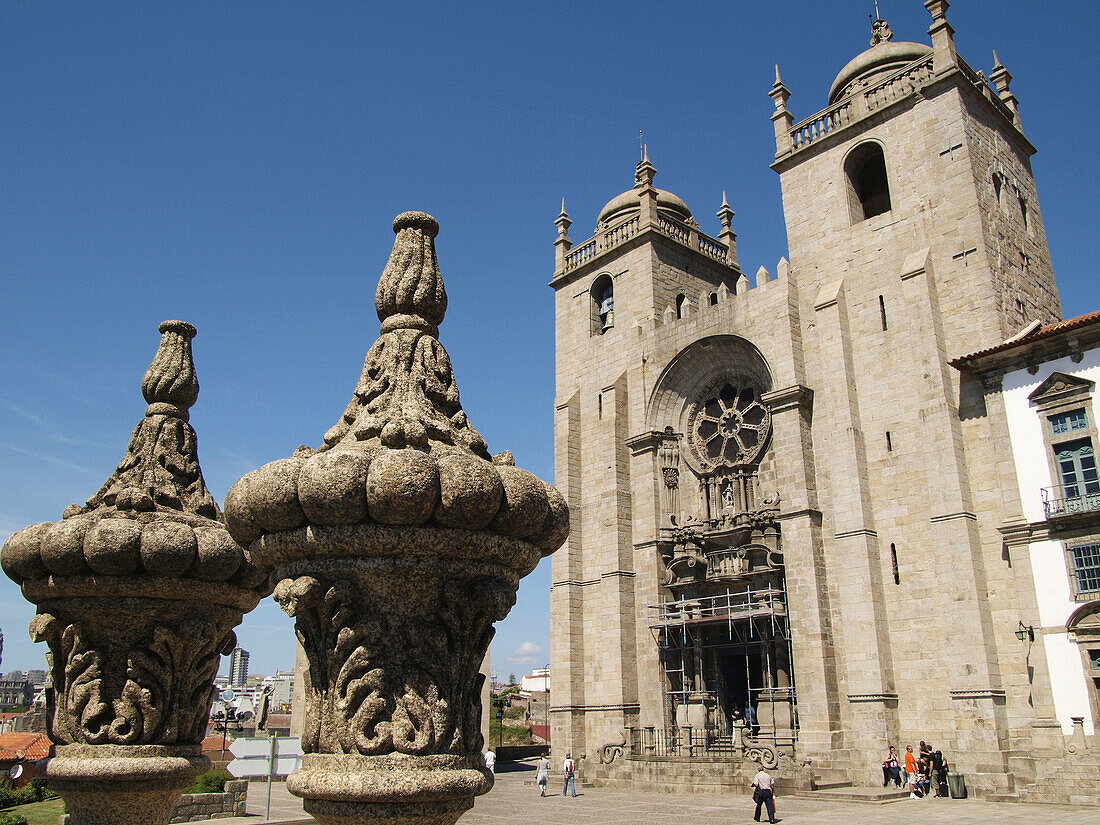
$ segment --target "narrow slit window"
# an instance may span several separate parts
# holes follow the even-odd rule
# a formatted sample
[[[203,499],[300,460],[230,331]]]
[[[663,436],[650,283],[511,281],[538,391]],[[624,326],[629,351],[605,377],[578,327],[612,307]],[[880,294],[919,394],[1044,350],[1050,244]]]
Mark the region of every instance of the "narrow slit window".
[[[677,319],[682,318],[683,307],[687,297],[682,293],[677,295],[675,305],[675,314]]]
[[[897,552],[895,544],[891,542],[890,548],[892,572],[895,585],[900,585],[900,575]]]
[[[598,418],[602,420],[602,393],[598,395]]]
[[[712,292],[709,297],[710,305],[717,305],[718,301],[718,296],[717,292]]]
[[[888,326],[886,310],[884,302],[884,296],[880,294],[878,297],[880,313],[881,330],[886,331]]]
[[[890,430],[885,432],[886,448],[888,452],[892,452],[892,439]]]

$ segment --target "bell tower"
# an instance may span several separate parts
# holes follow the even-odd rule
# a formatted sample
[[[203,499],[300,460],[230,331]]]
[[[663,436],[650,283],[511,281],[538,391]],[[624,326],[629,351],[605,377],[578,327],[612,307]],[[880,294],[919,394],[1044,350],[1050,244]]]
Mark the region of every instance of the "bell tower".
[[[956,51],[946,0],[928,0],[931,44],[897,41],[886,20],[874,20],[870,47],[843,67],[832,84],[826,108],[796,124],[787,104],[792,95],[778,74],[771,90],[777,156],[793,279],[798,288],[807,373],[815,394],[813,430],[827,563],[837,596],[833,618],[838,640],[840,710],[845,744],[856,761],[891,742],[933,739],[968,757],[977,783],[1003,791],[1008,771],[1006,699],[1018,671],[1010,643],[1013,581],[1000,553],[1005,503],[990,490],[988,444],[979,426],[961,413],[960,379],[948,365],[949,359],[999,344],[1035,320],[1046,324],[1060,319],[1060,307],[1030,162],[1035,149],[1024,134],[1010,75],[998,59],[989,78],[969,66]],[[1027,694],[1008,697],[1026,706]]]
[[[558,217],[554,276],[556,331],[555,477],[571,508],[571,537],[552,565],[551,721],[556,759],[571,752],[575,759],[613,741],[624,729],[638,727],[642,705],[661,708],[659,680],[647,611],[657,601],[656,516],[647,501],[658,496],[654,478],[638,468],[654,454],[636,446],[637,434],[645,432],[647,396],[654,388],[654,330],[689,319],[748,286],[738,267],[731,209],[723,197],[720,240],[702,232],[687,205],[673,193],[654,187],[656,169],[644,147],[632,188],[610,200],[600,212],[593,237],[574,245],[568,234],[572,222],[563,207]]]

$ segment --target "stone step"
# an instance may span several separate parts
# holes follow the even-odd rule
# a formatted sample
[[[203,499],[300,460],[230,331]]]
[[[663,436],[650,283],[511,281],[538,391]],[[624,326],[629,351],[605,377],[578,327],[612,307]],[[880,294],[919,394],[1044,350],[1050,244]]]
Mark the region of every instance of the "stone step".
[[[896,788],[868,787],[855,787],[851,785],[823,788],[810,792],[799,791],[786,794],[796,798],[876,804],[884,804],[908,798],[910,793],[906,790]]]

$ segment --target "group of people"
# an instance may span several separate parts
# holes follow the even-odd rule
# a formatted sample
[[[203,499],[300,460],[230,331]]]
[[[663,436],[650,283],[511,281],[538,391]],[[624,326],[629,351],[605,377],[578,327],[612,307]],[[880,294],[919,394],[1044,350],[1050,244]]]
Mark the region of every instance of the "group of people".
[[[888,786],[892,780],[897,787],[909,787],[911,798],[938,797],[948,797],[947,773],[949,769],[941,751],[933,749],[931,745],[922,740],[919,744],[919,751],[915,755],[912,745],[907,745],[904,759],[899,759],[895,746],[890,746],[888,754],[882,765],[883,775],[883,787]]]
[[[567,754],[563,764],[564,785],[562,795],[566,796],[571,789],[573,798],[577,796],[575,782],[575,772],[576,766],[571,754]],[[540,796],[545,797],[548,783],[550,765],[549,754],[544,752],[537,762],[536,773],[536,782],[540,789]]]

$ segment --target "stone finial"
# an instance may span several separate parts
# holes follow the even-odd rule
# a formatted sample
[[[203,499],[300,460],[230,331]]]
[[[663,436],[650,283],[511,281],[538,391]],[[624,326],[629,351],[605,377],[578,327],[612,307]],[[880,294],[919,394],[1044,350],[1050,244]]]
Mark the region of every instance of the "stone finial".
[[[161,344],[141,384],[149,408],[132,435],[126,455],[103,487],[82,506],[71,505],[60,522],[36,524],[14,533],[0,551],[0,565],[39,609],[30,626],[32,639],[48,644],[52,689],[47,698],[47,730],[56,747],[39,772],[65,800],[74,825],[163,825],[176,798],[210,762],[201,754],[220,656],[236,644],[233,629],[269,590],[267,575],[253,566],[250,555],[232,540],[202,479],[195,434],[186,417],[199,392],[190,347],[196,329],[180,320],[161,323]]]
[[[443,279],[437,263],[434,242],[439,226],[433,217],[421,212],[402,213],[394,222],[395,244],[376,291],[376,307],[381,323],[381,334],[369,351],[354,395],[340,421],[325,434],[322,452],[341,443],[369,442],[376,439],[385,447],[410,447],[427,452],[430,441],[445,443],[486,459],[488,455],[484,438],[469,424],[460,402],[449,357],[437,339],[439,323],[443,320],[447,302]]]
[[[647,145],[643,147],[643,156],[636,168],[635,183],[635,189],[641,189],[651,187],[657,170],[650,161],[648,154],[648,149]]]
[[[422,212],[408,212],[400,215],[393,221],[393,229],[397,236],[391,255],[377,286],[375,301],[377,314],[384,332],[402,328],[421,329],[436,334],[445,314],[448,301],[436,257],[434,239],[440,228],[434,217]]]
[[[782,157],[790,153],[793,148],[793,141],[790,133],[793,123],[793,116],[786,106],[791,94],[789,90],[784,84],[780,76],[778,65],[776,65],[776,77],[775,82],[768,93],[775,106],[775,111],[771,114],[776,140],[776,159]]]
[[[205,486],[198,460],[196,434],[189,424],[189,409],[197,399],[199,388],[192,358],[191,340],[197,335],[195,327],[183,321],[169,320],[158,325],[161,336],[160,345],[142,381],[142,393],[148,403],[145,416],[133,433],[128,450],[115,471],[99,491],[82,506],[72,504],[63,515],[67,518],[105,508],[127,511],[179,510],[209,519],[220,518],[217,505]]]
[[[873,21],[871,26],[872,30],[872,35],[870,41],[872,47],[892,40],[893,36],[893,32],[888,22],[884,19],[878,18]]]
[[[997,92],[1000,99],[1012,112],[1014,125],[1019,129],[1022,125],[1019,110],[1019,103],[1017,97],[1011,90],[1010,85],[1013,77],[1001,62],[994,49],[994,67],[990,75],[990,80]]]
[[[378,289],[381,334],[371,347],[351,404],[317,450],[303,449],[239,478],[227,495],[224,513],[231,533],[276,582],[274,598],[291,617],[309,662],[304,765],[287,779],[289,791],[305,798],[305,810],[327,825],[382,821],[445,825],[452,822],[493,784],[482,758],[479,668],[493,633],[492,623],[503,619],[513,604],[519,580],[567,539],[569,521],[567,502],[556,489],[518,467],[507,450],[491,458],[484,441],[467,421],[446,351],[437,339],[436,323],[442,320],[445,296],[432,242],[439,226],[424,213],[405,213],[393,223],[398,236]]]
[[[725,191],[723,189],[722,205],[716,214],[720,221],[722,228],[718,239],[727,246],[726,262],[731,266],[738,267],[738,261],[736,239],[736,234],[732,229],[732,219],[735,213],[728,203]]]
[[[950,4],[947,0],[925,0],[924,6],[931,16],[933,21],[928,31],[932,41],[934,70],[937,75],[953,70],[958,61],[954,40],[954,29],[947,20],[946,14]]]
[[[554,223],[558,228],[558,235],[560,239],[568,240],[568,230],[572,223],[565,209],[564,197],[562,197],[561,210]]]
[[[722,228],[727,230],[731,227],[732,219],[735,215],[727,200],[726,190],[723,190],[722,197],[722,203],[716,215],[720,220]]]
[[[775,81],[769,93],[775,105],[776,112],[787,112],[786,104],[790,97],[790,91],[785,85],[781,78],[778,63],[775,66]]]
[[[196,335],[196,328],[188,323],[176,320],[168,320],[161,323],[158,329],[162,336],[159,348],[143,379],[142,392],[149,405],[146,416],[162,414],[189,420],[188,410],[196,401],[199,391],[199,387],[192,358],[191,341]]]

